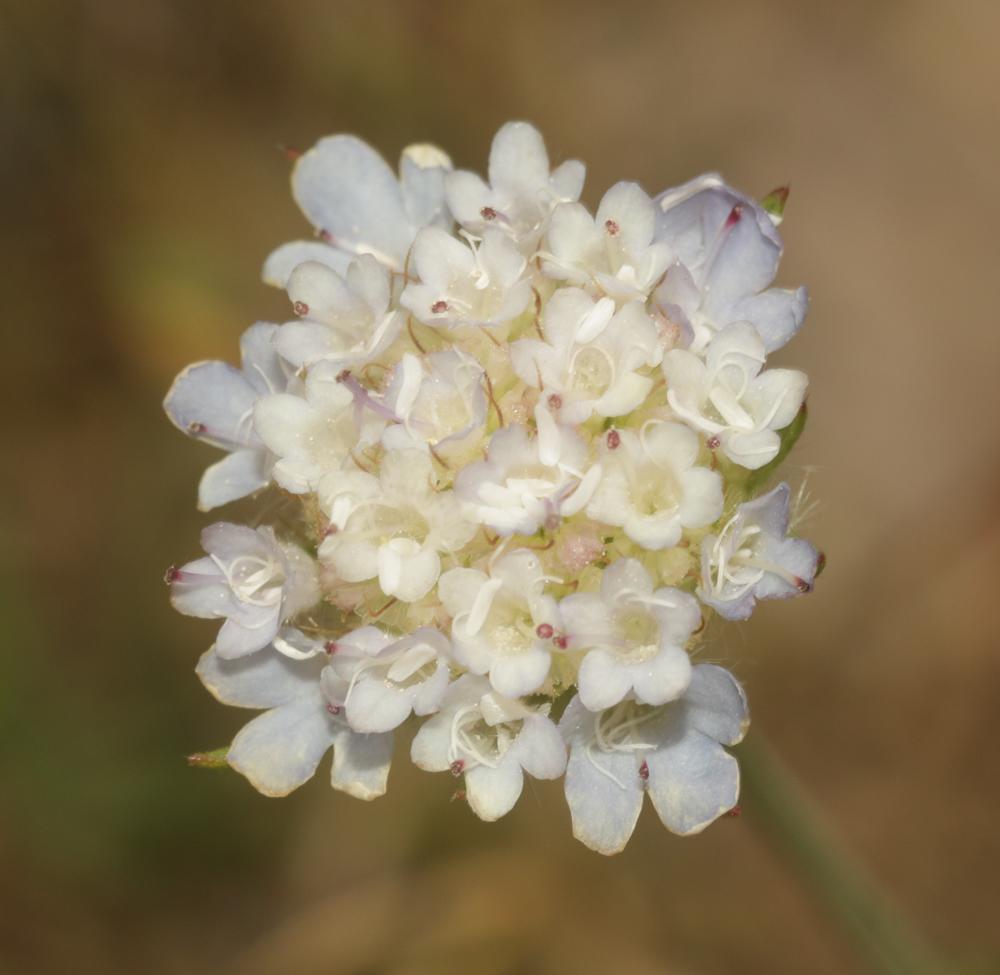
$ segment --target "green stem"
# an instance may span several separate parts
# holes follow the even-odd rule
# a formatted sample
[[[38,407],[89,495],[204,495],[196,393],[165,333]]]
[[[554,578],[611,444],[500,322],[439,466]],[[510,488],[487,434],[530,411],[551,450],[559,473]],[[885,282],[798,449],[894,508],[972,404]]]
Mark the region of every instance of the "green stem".
[[[814,801],[807,796],[793,774],[758,735],[753,735],[736,750],[742,769],[743,809],[748,819],[756,824],[779,854],[787,860],[801,881],[827,908],[868,963],[872,971],[889,975],[944,975],[954,970],[937,956],[867,869],[847,850]]]

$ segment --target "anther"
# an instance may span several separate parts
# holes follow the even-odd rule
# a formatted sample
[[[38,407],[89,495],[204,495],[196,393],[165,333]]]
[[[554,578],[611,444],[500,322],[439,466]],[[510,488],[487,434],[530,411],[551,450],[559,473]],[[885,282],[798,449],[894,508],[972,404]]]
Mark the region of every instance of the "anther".
[[[302,154],[301,150],[278,143],[276,147],[285,157],[289,161],[296,161]]]
[[[546,516],[543,525],[544,529],[548,532],[554,532],[558,530],[561,524],[561,519],[559,515],[553,512]]]
[[[536,629],[536,635],[542,639],[550,639],[554,634],[554,629],[549,623],[540,623]]]
[[[334,244],[335,239],[329,231],[321,229],[318,234],[319,238],[323,241],[329,244]]]
[[[338,526],[334,523],[330,523],[326,528],[323,533],[324,537],[329,537],[336,534],[339,530]]]
[[[563,634],[554,636],[553,641],[556,647],[562,650],[567,649],[569,640],[567,636]]]
[[[792,581],[796,589],[801,593],[808,593],[813,589],[812,584],[800,577],[795,577]]]
[[[827,559],[824,551],[818,552],[816,571],[817,576],[824,570]]]
[[[331,704],[327,704],[326,709],[331,715],[336,716],[340,714],[342,710],[340,706],[335,705]]]
[[[432,304],[430,309],[433,314],[440,314],[449,310],[449,304],[444,300],[439,299]]]
[[[647,782],[649,777],[649,770],[647,761],[643,760],[639,768],[638,773],[640,778],[643,782]]]
[[[205,433],[207,428],[202,422],[191,422],[187,428],[189,433],[193,435],[199,435]]]
[[[614,220],[609,218],[605,222],[605,227],[608,234],[613,237],[618,235],[620,232],[620,225]]]
[[[558,394],[550,394],[547,400],[547,403],[550,408],[555,411],[561,409],[563,402],[562,397]]]
[[[465,768],[465,762],[461,759],[456,759],[449,767],[453,776],[457,777],[461,775]]]
[[[166,570],[164,577],[165,583],[169,585],[181,578],[181,571],[176,566],[172,565]]]
[[[706,442],[706,446],[711,450],[716,450],[720,446],[721,442],[720,437],[713,435],[708,438]]]
[[[460,801],[464,801],[466,798],[466,791],[463,789],[459,789],[454,792],[450,798],[450,802]]]
[[[481,209],[480,214],[483,219],[489,221],[496,220],[498,216],[497,210],[489,206],[486,206]]]
[[[327,641],[324,645],[324,649],[327,654],[332,655],[340,648],[336,641],[330,640],[332,641]]]
[[[735,204],[726,220],[724,227],[727,230],[736,225],[740,221],[743,210],[743,204]]]
[[[617,449],[620,445],[621,441],[620,435],[618,431],[614,429],[608,431],[606,438],[606,442],[608,449],[613,450]]]
[[[337,374],[336,378],[336,382],[340,383],[344,383],[351,377],[351,373],[349,369],[345,369]]]
[[[731,818],[739,818],[741,814],[741,805],[735,805],[725,814]]]
[[[307,303],[300,301],[295,301],[293,304],[293,310],[295,314],[301,317],[308,315],[310,310]]]

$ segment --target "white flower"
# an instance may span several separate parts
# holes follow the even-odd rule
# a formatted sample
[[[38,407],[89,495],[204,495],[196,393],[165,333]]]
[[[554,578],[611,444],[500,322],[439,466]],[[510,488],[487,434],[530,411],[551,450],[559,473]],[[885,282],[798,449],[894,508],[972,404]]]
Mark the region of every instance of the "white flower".
[[[209,467],[201,479],[198,494],[198,510],[207,511],[255,492],[270,483],[270,465],[266,448],[254,430],[252,423],[254,404],[262,396],[283,392],[288,384],[288,375],[272,344],[278,325],[258,323],[249,328],[241,338],[242,369],[220,361],[199,362],[189,366],[177,376],[164,401],[164,409],[173,423],[188,435],[229,452],[229,456]]]
[[[439,228],[426,228],[416,237],[411,255],[410,272],[420,279],[408,284],[401,295],[400,304],[422,322],[431,326],[501,325],[517,317],[524,311],[532,297],[531,282],[524,275],[527,262],[508,237],[495,228],[487,228],[479,238],[462,231],[463,242]]]
[[[477,816],[486,821],[497,820],[511,810],[522,792],[524,771],[538,779],[557,779],[566,768],[566,747],[556,727],[545,713],[495,693],[484,679],[465,675],[451,685],[439,712],[422,725],[412,743],[411,756],[415,764],[427,771],[450,771],[456,775],[463,775],[467,801]]]
[[[749,725],[744,691],[726,670],[710,664],[694,667],[690,684],[682,698],[656,708],[628,700],[597,714],[586,709],[578,697],[571,701],[558,724],[571,749],[565,779],[565,792],[571,812],[574,836],[594,851],[607,855],[620,852],[628,842],[640,813],[644,791],[648,793],[659,818],[670,831],[684,836],[699,832],[736,804],[739,792],[739,770],[736,761],[722,746],[739,743]]]
[[[701,352],[717,331],[734,322],[748,322],[756,328],[769,352],[784,346],[800,327],[806,312],[808,301],[805,289],[787,290],[768,287],[776,275],[782,252],[782,241],[770,217],[758,204],[727,186],[713,173],[660,195],[656,201],[661,209],[656,238],[666,243],[678,255],[678,263],[671,267],[654,297],[670,318],[688,329],[692,351]]]
[[[550,212],[558,203],[578,200],[586,174],[583,164],[575,160],[566,162],[550,172],[549,159],[542,137],[534,127],[524,121],[504,124],[494,138],[489,159],[488,184],[476,174],[462,170],[449,174],[445,181],[447,203],[456,220],[469,231],[480,235],[488,226],[496,226],[516,239],[523,253],[530,254],[534,249]]]
[[[302,211],[320,235],[323,241],[294,241],[281,246],[269,256],[262,271],[265,282],[284,289],[294,268],[305,261],[317,261],[343,273],[353,256],[369,253],[392,271],[402,272],[407,252],[419,228],[431,225],[450,226],[451,220],[444,203],[444,178],[451,168],[450,158],[439,148],[425,144],[409,146],[402,154],[399,181],[380,155],[360,139],[348,134],[324,138],[297,160],[292,175],[292,192]]]
[[[522,549],[505,554],[496,560],[487,573],[477,569],[456,567],[443,574],[438,587],[438,595],[445,609],[452,617],[452,652],[458,662],[475,674],[489,674],[491,685],[501,694],[512,697],[532,693],[542,686],[549,672],[553,643],[561,634],[560,617],[555,598],[544,593],[547,577],[541,562],[534,552]]]
[[[321,480],[317,491],[321,508],[330,520],[330,530],[319,548],[319,559],[332,567],[344,582],[359,582],[377,577],[383,593],[412,603],[432,591],[441,570],[440,553],[459,551],[477,531],[477,525],[464,519],[460,502],[450,490],[436,490],[431,457],[420,450],[389,451],[382,460],[378,477],[359,471],[330,473]]]
[[[374,626],[367,626],[338,638],[328,646],[330,659],[321,676],[321,685],[328,702],[342,709],[348,724],[356,731],[368,733],[388,732],[399,726],[410,714],[427,715],[437,710],[448,687],[450,676],[448,661],[449,641],[442,633],[430,628],[420,628],[403,638],[393,638]]]
[[[222,659],[214,649],[203,655],[196,671],[207,689],[222,703],[232,706],[267,710],[240,730],[227,753],[228,764],[246,777],[257,790],[268,796],[285,796],[310,779],[327,751],[333,746],[334,756],[331,777],[332,787],[366,801],[385,794],[393,743],[393,734],[362,734],[354,732],[326,701],[320,690],[320,659],[296,661],[283,656],[262,654],[236,661]]]
[[[510,352],[512,365],[519,378],[528,385],[542,390],[546,406],[566,424],[584,423],[593,413],[604,417],[625,415],[638,408],[649,394],[654,384],[653,379],[639,371],[644,368],[658,365],[662,357],[657,329],[639,302],[630,302],[616,313],[614,303],[609,297],[596,301],[577,288],[565,288],[556,292],[546,305],[541,324],[545,339],[523,338],[512,343]]]
[[[819,554],[814,546],[804,539],[788,538],[790,488],[783,482],[765,495],[740,505],[718,534],[706,536],[701,544],[702,578],[698,593],[699,598],[726,619],[736,620],[749,618],[758,599],[790,597],[811,591],[817,570]]]
[[[575,431],[559,425],[543,409],[535,411],[539,424],[539,435],[533,439],[521,425],[512,425],[497,431],[490,440],[486,461],[472,464],[462,470],[455,479],[455,492],[465,503],[468,516],[504,535],[533,533],[548,522],[576,513],[586,504],[601,476],[601,467],[589,463],[587,445]]]
[[[565,203],[555,208],[549,221],[542,253],[542,269],[547,276],[582,286],[595,285],[606,294],[623,301],[635,299],[645,300],[674,259],[673,249],[665,241],[654,239],[658,209],[637,183],[620,182],[606,193],[594,218],[581,203]]]
[[[440,451],[477,438],[486,421],[487,399],[484,387],[484,372],[477,360],[458,350],[450,349],[420,357],[406,352],[392,372],[383,400],[398,422],[387,427],[383,435],[383,443],[387,448],[432,447]]]
[[[696,598],[675,588],[654,589],[653,579],[636,559],[618,559],[602,573],[600,593],[576,593],[566,597],[559,603],[570,650],[588,650],[582,661],[577,679],[580,700],[589,710],[598,711],[616,705],[631,691],[642,704],[659,705],[679,697],[689,685],[692,667],[684,647],[701,623],[701,613]]]
[[[301,395],[290,393],[267,396],[257,402],[254,412],[254,426],[261,439],[278,458],[273,470],[274,480],[289,492],[301,494],[315,490],[325,473],[343,468],[350,463],[354,449],[377,441],[386,422],[377,410],[365,408],[375,404],[359,385],[330,362],[321,362],[309,370]]]
[[[295,312],[304,320],[285,324],[276,336],[276,346],[282,357],[297,367],[308,366],[325,359],[342,367],[363,365],[380,355],[396,338],[403,324],[403,313],[390,307],[391,280],[389,271],[370,255],[364,255],[351,262],[343,276],[326,265],[313,261],[296,266],[289,279],[287,291]]]
[[[808,383],[806,375],[799,370],[781,369],[762,370],[766,357],[764,343],[750,324],[732,324],[721,330],[709,344],[705,361],[688,351],[677,349],[667,352],[662,367],[668,384],[668,401],[676,415],[697,429],[709,435],[730,460],[748,469],[758,469],[773,460],[779,451],[781,440],[776,431],[784,428],[795,418],[804,400]]]
[[[227,523],[217,523],[202,530],[201,543],[208,556],[168,572],[172,603],[178,611],[191,616],[225,620],[214,645],[221,657],[232,658],[255,652],[267,646],[277,634],[281,623],[315,604],[320,596],[315,565],[312,559],[296,545],[279,542],[271,528],[258,529]]]
[[[696,529],[712,523],[721,515],[723,506],[722,478],[717,472],[695,465],[700,447],[697,435],[685,426],[660,420],[646,422],[638,433],[628,430],[610,430],[605,438],[601,458],[603,476],[586,509],[589,518],[623,528],[629,538],[647,550],[659,550],[677,545],[685,528]]]

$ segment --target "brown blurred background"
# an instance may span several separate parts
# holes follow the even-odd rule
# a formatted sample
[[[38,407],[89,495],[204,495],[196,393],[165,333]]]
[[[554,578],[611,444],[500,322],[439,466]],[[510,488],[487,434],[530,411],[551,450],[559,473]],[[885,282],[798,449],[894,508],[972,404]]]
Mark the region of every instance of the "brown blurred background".
[[[816,4],[762,0],[687,3],[219,2],[4,0],[0,5],[0,236],[6,363],[0,605],[0,971],[7,973],[598,973],[863,973],[851,945],[754,825],[752,808],[691,840],[670,837],[647,811],[626,854],[606,861],[574,842],[558,786],[534,784],[504,822],[484,826],[449,796],[455,783],[396,766],[387,799],[362,805],[315,781],[284,803],[259,798],[237,775],[187,769],[184,754],[225,743],[248,715],[214,704],[190,672],[213,627],[172,614],[160,579],[165,566],[197,553],[196,478],[215,454],[183,439],[162,417],[159,401],[175,372],[195,358],[236,356],[236,338],[251,321],[285,316],[284,297],[259,283],[258,266],[270,247],[307,231],[289,196],[282,144],[305,147],[327,132],[356,131],[394,160],[407,142],[435,140],[461,165],[483,169],[492,132],[510,117],[539,124],[554,157],[586,160],[590,204],[617,178],[638,178],[651,193],[710,168],[757,196],[790,180],[783,284],[808,283],[813,307],[804,332],[780,357],[811,374],[811,423],[791,463],[822,503],[807,531],[828,553],[829,567],[813,597],[761,609],[751,625],[720,630],[712,651],[747,683],[758,734],[767,736],[893,896],[964,973],[1000,969],[997,711],[1000,700],[996,591],[1000,582],[998,253],[1000,113],[1000,6],[987,0]]]

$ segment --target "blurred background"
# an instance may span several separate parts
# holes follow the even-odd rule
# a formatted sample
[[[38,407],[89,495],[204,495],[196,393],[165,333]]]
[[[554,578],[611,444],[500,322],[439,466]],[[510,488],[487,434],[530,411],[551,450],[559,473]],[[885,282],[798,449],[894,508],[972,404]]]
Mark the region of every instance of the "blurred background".
[[[632,177],[654,192],[712,168],[755,196],[790,181],[781,284],[808,283],[813,304],[805,330],[779,358],[811,374],[810,425],[790,463],[822,504],[805,530],[828,554],[828,568],[813,597],[760,608],[751,625],[719,629],[711,653],[734,668],[750,692],[756,725],[825,809],[829,820],[918,926],[966,973],[1000,971],[997,716],[1000,698],[996,597],[1000,576],[1000,329],[997,322],[1000,115],[999,6],[987,0],[813,4],[779,0],[674,2],[261,2],[3,0],[0,4],[0,238],[6,359],[0,622],[0,970],[4,973],[606,973],[860,973],[867,970],[832,919],[755,826],[752,807],[687,841],[668,835],[647,809],[626,853],[606,861],[574,842],[559,786],[535,783],[506,820],[486,827],[450,796],[455,783],[396,765],[388,798],[363,805],[315,781],[283,803],[261,798],[236,774],[188,769],[185,754],[225,744],[248,715],[214,703],[191,673],[213,627],[171,612],[161,574],[197,554],[196,481],[214,452],[185,440],[163,418],[159,402],[176,371],[196,358],[235,358],[238,334],[254,320],[287,317],[285,297],[259,283],[258,266],[272,246],[308,232],[289,195],[283,144],[304,148],[328,132],[358,132],[393,160],[410,141],[441,143],[462,167],[484,168],[492,132],[511,117],[540,126],[554,159],[582,158],[589,166],[585,201],[594,205],[611,182]]]

